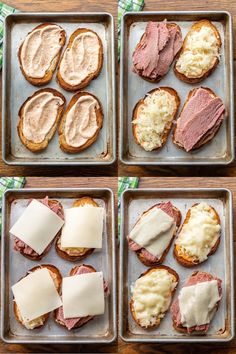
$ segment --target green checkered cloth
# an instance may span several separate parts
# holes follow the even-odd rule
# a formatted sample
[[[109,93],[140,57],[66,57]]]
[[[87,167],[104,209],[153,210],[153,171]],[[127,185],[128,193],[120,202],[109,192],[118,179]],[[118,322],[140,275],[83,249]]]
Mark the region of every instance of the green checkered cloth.
[[[4,24],[4,20],[6,16],[15,12],[17,12],[19,11],[5,4],[0,2],[0,69],[2,68],[3,50],[3,46]]]
[[[120,220],[121,222],[120,212],[121,200],[120,202],[121,196],[121,195],[126,189],[131,188],[137,188],[139,183],[139,178],[137,177],[119,177],[118,180],[118,236],[120,239]]]
[[[121,21],[122,17],[125,12],[137,12],[142,10],[144,6],[145,5],[144,0],[118,0],[118,59],[120,56],[120,39]]]
[[[2,209],[2,197],[4,193],[7,189],[11,189],[15,188],[16,189],[24,187],[25,182],[25,178],[23,177],[1,177],[0,180],[0,233],[1,235],[2,217],[2,213],[1,215]]]

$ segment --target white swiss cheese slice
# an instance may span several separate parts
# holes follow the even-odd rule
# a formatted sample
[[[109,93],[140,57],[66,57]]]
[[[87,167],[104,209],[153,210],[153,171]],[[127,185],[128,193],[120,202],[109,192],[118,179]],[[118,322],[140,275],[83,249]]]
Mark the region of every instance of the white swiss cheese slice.
[[[129,237],[139,245],[144,248],[148,251],[155,256],[160,257],[165,250],[169,244],[174,234],[176,227],[176,225],[173,218],[159,208],[156,207],[152,209],[144,215],[134,227],[130,233]]]
[[[46,248],[51,242],[63,225],[64,221],[55,213],[49,208],[40,202],[34,199],[26,208],[23,213],[10,230],[10,233],[17,237],[29,246],[36,252],[40,255]]]
[[[48,269],[44,268],[35,271],[28,275],[12,286],[12,291],[14,295],[14,300],[19,308],[22,317],[25,323],[26,322],[33,320],[45,314],[54,310],[62,305],[61,300]]]
[[[62,293],[63,311],[65,319],[79,317],[99,315],[104,313],[105,306],[104,301],[104,297],[103,272],[92,272],[90,273],[82,274],[63,278],[62,287]]]
[[[210,323],[210,322],[214,315],[216,310],[216,304],[220,299],[217,280],[213,280],[209,281],[201,282],[191,286],[186,286],[182,288],[178,297],[181,317],[181,324],[185,327],[191,328],[189,327],[204,325]]]
[[[82,207],[76,207],[65,210],[65,223],[62,229],[61,240],[61,246],[64,248],[102,248],[103,221],[104,208],[100,207],[95,207],[90,205],[86,205]]]

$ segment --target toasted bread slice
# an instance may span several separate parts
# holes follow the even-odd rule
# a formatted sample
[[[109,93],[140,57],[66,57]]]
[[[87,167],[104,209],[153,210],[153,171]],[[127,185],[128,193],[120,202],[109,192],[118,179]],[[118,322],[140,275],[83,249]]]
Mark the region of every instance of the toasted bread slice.
[[[201,261],[197,256],[190,255],[183,249],[182,249],[181,245],[178,241],[184,226],[188,224],[191,217],[191,212],[193,207],[197,206],[201,203],[196,203],[189,209],[186,215],[186,217],[177,236],[174,247],[174,249],[173,253],[176,260],[182,265],[186,267],[192,267],[197,265],[207,260],[209,256],[213,255],[216,251],[220,243],[220,234],[219,232],[219,236],[215,242],[212,246],[208,254],[207,253],[207,258]],[[212,214],[212,217],[215,222],[219,225],[221,224],[219,215],[213,207],[209,205],[209,210]],[[196,234],[196,239],[198,235]]]
[[[157,100],[160,94],[165,95],[162,97],[166,97],[166,101],[169,97],[173,98],[172,103],[173,101],[173,112],[170,113],[170,119],[164,125],[162,132],[157,134],[154,130],[150,131],[150,126],[146,127],[148,128],[147,133],[145,139],[142,139],[141,133],[138,132],[146,129],[142,127],[137,123],[132,123],[132,130],[135,141],[140,146],[144,149],[148,151],[157,150],[161,148],[165,145],[173,123],[174,119],[176,118],[180,103],[180,99],[177,93],[173,88],[167,87],[159,87],[148,92],[145,97],[139,100],[134,109],[133,112],[132,122],[137,121],[141,110],[141,114],[143,109],[148,110],[149,104],[153,105],[155,103],[151,103],[151,98],[157,97]],[[158,113],[158,106],[156,109]]]
[[[168,74],[169,69],[164,76],[158,76],[154,79],[155,78],[150,78],[141,74],[142,73],[137,74],[145,80],[152,83],[157,83],[161,81],[163,77],[164,77]],[[181,33],[181,28],[175,23],[167,23],[167,27],[169,30],[176,27],[179,32]],[[140,47],[142,46],[142,40],[145,34],[146,33],[144,33],[141,38],[135,49],[135,50]],[[177,58],[178,53],[176,53],[176,54],[173,58],[172,64],[175,58],[176,56]],[[169,68],[170,70],[171,65],[170,64]]]
[[[70,37],[67,47],[65,49],[64,53],[63,53],[59,63],[57,75],[57,80],[61,87],[66,90],[69,91],[76,91],[86,87],[93,79],[97,78],[101,71],[103,63],[103,47],[102,42],[100,38],[97,33],[89,29],[85,28],[79,28],[75,31],[74,31]],[[93,33],[97,38],[99,44],[98,63],[97,68],[94,70],[88,73],[88,74],[80,83],[75,85],[71,85],[70,83],[65,81],[62,77],[61,72],[61,62],[63,61],[66,51],[71,48],[73,43],[74,39],[82,33]],[[89,55],[88,52],[87,55]]]
[[[185,82],[190,84],[197,83],[203,80],[209,76],[213,72],[217,66],[219,62],[219,54],[221,46],[222,45],[220,35],[217,29],[209,20],[203,19],[193,24],[190,30],[187,34],[184,40],[182,48],[178,55],[177,61],[175,63],[174,68],[174,72],[177,77],[181,80]],[[189,73],[185,72],[187,70],[181,70],[180,66],[181,62],[181,56],[188,50],[191,54],[191,50],[187,49],[188,41],[189,37],[200,31],[204,27],[211,30],[211,32],[215,37],[215,46],[216,46],[215,50],[216,54],[210,54],[210,52],[206,53],[206,47],[203,42],[202,52],[212,56],[212,59],[208,65],[203,65],[201,69],[199,69],[199,73],[191,72],[189,67]],[[200,68],[199,67],[199,59],[196,55],[196,51],[192,55],[196,57],[196,67]],[[206,44],[206,36],[203,36],[203,40],[204,40]],[[198,39],[198,46],[201,39]],[[211,50],[213,49],[208,49]]]
[[[63,112],[66,101],[64,96],[61,93],[54,89],[50,88],[44,88],[46,89],[41,89],[35,92],[32,96],[28,97],[26,101],[21,106],[18,114],[19,118],[17,129],[18,129],[18,134],[21,141],[25,146],[28,149],[33,152],[37,152],[46,149],[50,141],[53,137],[57,128],[57,126],[60,120],[61,116]],[[53,96],[58,97],[62,100],[63,103],[58,106],[58,110],[56,118],[54,123],[47,134],[42,142],[38,143],[36,143],[26,138],[23,132],[23,121],[24,119],[23,114],[26,103],[37,96],[38,95],[45,92],[53,94]]]
[[[57,236],[56,243],[55,245],[56,251],[60,257],[68,261],[75,262],[80,261],[86,258],[91,254],[93,253],[94,249],[95,248],[62,248],[61,245],[61,234]],[[88,197],[82,197],[74,202],[73,207],[82,207],[89,204],[95,207],[99,207],[99,206],[92,198]]]
[[[14,313],[17,321],[22,325],[28,329],[34,329],[39,328],[44,326],[49,317],[50,313],[45,314],[41,316],[34,320],[30,321],[26,323],[24,322],[22,317],[20,313],[19,307],[17,305],[15,301],[14,300],[13,305]],[[46,268],[48,269],[53,280],[56,288],[59,293],[60,291],[62,281],[62,277],[59,271],[55,266],[48,264],[43,264],[35,267],[34,267],[27,272],[26,276],[31,273],[37,270],[42,268]]]
[[[73,96],[66,109],[60,123],[58,132],[59,134],[59,140],[60,148],[64,151],[68,153],[77,153],[84,150],[90,146],[97,140],[98,136],[103,124],[103,113],[101,104],[98,99],[98,98],[91,94],[92,93],[84,92],[79,92]],[[98,108],[95,107],[95,109],[97,128],[95,133],[92,137],[88,138],[84,144],[78,147],[72,146],[67,143],[65,135],[65,126],[67,115],[72,108],[75,103],[83,96],[90,96],[94,98],[97,102],[98,106]]]
[[[51,81],[54,72],[58,64],[62,49],[65,43],[66,39],[66,32],[58,25],[51,23],[44,23],[34,28],[28,35],[35,31],[36,30],[45,28],[48,26],[54,25],[60,28],[61,30],[61,35],[59,43],[61,48],[60,49],[58,53],[55,57],[51,58],[49,69],[46,71],[44,77],[40,78],[37,78],[28,76],[23,68],[22,61],[22,48],[24,41],[21,45],[18,52],[18,57],[20,64],[20,68],[26,80],[32,84],[38,86],[45,85]]]
[[[212,140],[217,133],[219,129],[221,126],[221,124],[217,125],[209,132],[202,137],[198,142],[191,150],[192,151],[196,150],[198,149]],[[191,98],[199,88],[196,88],[188,92],[188,94],[187,99],[184,104],[180,113],[179,116],[180,117],[185,107]],[[173,133],[172,140],[175,145],[184,150],[185,150],[183,146],[176,140],[176,135],[177,124],[176,124],[173,130]],[[216,98],[217,96],[211,89],[206,87],[201,87],[205,90],[209,92],[209,93],[212,98]],[[179,118],[178,118],[176,122],[177,123]]]
[[[167,254],[176,235],[178,229],[181,223],[181,213],[179,209],[173,206],[173,208],[176,212],[177,213],[176,230],[166,249],[165,249],[160,258],[154,261],[151,260],[146,258],[146,257],[142,252],[141,253],[142,249],[140,249],[136,251],[135,252],[140,261],[145,265],[149,267],[156,266],[157,266],[163,263]],[[160,203],[153,206],[143,213],[137,221],[135,225],[140,221],[143,216],[150,212],[153,208],[157,207]]]
[[[167,306],[164,310],[159,313],[152,313],[151,317],[146,319],[141,316],[140,318],[137,309],[137,305],[135,309],[135,302],[139,302],[138,301],[137,296],[135,299],[135,289],[138,285],[135,283],[133,292],[132,297],[130,301],[130,310],[133,318],[136,323],[141,327],[145,329],[154,329],[158,327],[163,317],[164,317],[170,306],[170,302],[178,285],[179,280],[179,276],[173,269],[163,265],[162,266],[158,266],[150,268],[146,271],[140,275],[138,279],[149,276],[153,273],[159,272],[165,270],[165,276],[169,277],[171,284],[169,289],[170,292],[168,296],[167,302]],[[143,297],[150,295],[152,295],[152,303],[149,305],[154,309],[155,304],[153,303],[154,295],[151,283],[152,284],[158,281],[157,279],[153,280],[148,284],[143,284],[143,287],[145,287],[144,291],[142,295]],[[162,296],[165,297],[165,295],[160,293],[158,289],[158,296]],[[139,292],[138,297],[139,299],[141,295]],[[148,307],[147,301],[145,303]],[[168,291],[166,288],[165,293]]]

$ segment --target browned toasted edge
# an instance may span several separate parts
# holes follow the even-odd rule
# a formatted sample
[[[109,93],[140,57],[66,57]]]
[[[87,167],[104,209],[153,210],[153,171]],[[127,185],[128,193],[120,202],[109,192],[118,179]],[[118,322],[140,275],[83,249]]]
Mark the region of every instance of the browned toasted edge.
[[[57,80],[60,86],[64,89],[68,91],[76,91],[84,88],[89,85],[90,81],[91,81],[96,78],[97,78],[101,71],[103,63],[103,45],[101,40],[98,34],[94,31],[90,29],[84,28],[79,28],[73,32],[69,39],[69,41],[60,59],[58,67],[57,76]],[[71,85],[64,81],[60,73],[60,65],[63,58],[64,54],[69,47],[70,49],[74,40],[78,35],[82,33],[86,33],[87,32],[91,32],[97,36],[99,44],[99,58],[98,67],[96,71],[88,75],[80,84],[76,85]]]
[[[161,257],[161,258],[154,262],[147,260],[141,253],[141,249],[137,251],[134,251],[141,262],[145,265],[149,267],[159,266],[162,262],[163,263],[167,254],[176,235],[178,229],[181,223],[181,220],[182,218],[180,210],[174,206],[172,208],[178,212],[178,218],[176,224],[176,230],[169,244],[163,253]],[[159,203],[154,205],[147,210],[142,213],[142,214],[137,220],[134,226],[140,221],[142,217],[152,209],[160,205],[162,203]]]
[[[143,79],[149,82],[153,83],[157,83],[161,81],[168,73],[170,69],[173,62],[178,55],[179,52],[178,52],[173,59],[173,60],[167,72],[164,76],[157,76],[157,78],[155,79],[151,79],[147,77],[135,72],[135,73]],[[182,33],[180,26],[175,23],[167,23],[167,28],[169,29],[175,27],[177,27],[179,32]],[[139,43],[136,46],[134,52],[141,46],[141,42],[143,37],[145,34],[145,32],[144,32],[140,39]]]
[[[211,27],[217,39],[218,43],[218,54],[219,52],[222,44],[220,35],[217,29],[210,21],[206,19],[203,19],[193,24],[186,36],[184,40],[183,45],[177,56],[176,61],[174,65],[174,72],[177,77],[182,81],[192,84],[200,82],[206,78],[214,71],[217,66],[219,62],[219,61],[218,57],[216,57],[213,65],[208,71],[203,74],[198,78],[189,78],[177,70],[176,65],[181,54],[184,52],[187,39],[188,35],[193,31],[199,31],[200,29],[203,25]]]
[[[59,293],[61,288],[62,278],[61,274],[57,267],[53,266],[55,265],[47,264],[41,264],[43,265],[38,265],[28,270],[25,276],[19,279],[19,281],[31,273],[37,270],[42,268],[46,268],[51,272],[53,272],[56,276],[57,283],[56,284],[53,278],[53,280],[55,285],[58,292]],[[13,301],[13,309],[16,320],[22,325],[24,326],[24,324],[20,318],[18,313],[19,311],[19,309],[15,301]],[[49,316],[51,312],[48,313],[41,316],[43,319],[43,325],[38,326],[32,329],[38,329],[44,326],[49,317]]]
[[[59,138],[59,144],[62,151],[69,153],[77,153],[84,150],[90,146],[97,140],[98,136],[103,124],[103,113],[102,106],[98,98],[92,94],[87,92],[77,92],[71,99],[64,113],[60,122],[58,130]],[[88,96],[87,95],[92,97],[97,100],[97,101],[99,105],[99,109],[95,108],[96,115],[97,121],[97,130],[95,134],[90,138],[86,141],[86,143],[79,147],[74,147],[67,144],[66,139],[64,133],[65,124],[67,115],[70,110],[80,97],[84,96]]]
[[[82,264],[83,265],[78,265],[72,268],[69,273],[69,276],[73,276],[76,275],[78,268],[82,267],[83,266],[90,269],[93,272],[97,272],[97,271],[94,267],[90,265]],[[53,313],[54,317],[54,321],[58,324],[64,327],[66,327],[65,324],[56,318],[57,308]],[[83,323],[82,325],[78,324],[73,327],[72,330],[79,328],[83,326],[89,322],[89,321],[93,319],[92,315],[91,317],[88,321]]]
[[[26,254],[22,251],[17,251],[26,258],[33,261],[40,261],[50,250],[55,239],[57,239],[57,237],[60,237],[61,233],[61,229],[60,229],[57,234],[53,239],[49,245],[46,248],[43,253],[37,256],[34,256]],[[58,203],[62,209],[63,211],[63,207],[61,203],[56,200],[48,200],[49,205],[57,204]]]
[[[66,99],[65,98],[61,93],[54,89],[50,88],[43,88],[45,89],[40,89],[35,92],[33,92],[35,93],[26,99],[26,100],[21,106],[19,110],[18,116],[19,118],[17,128],[18,134],[21,141],[27,149],[28,149],[32,152],[37,152],[46,149],[50,141],[53,137],[55,133],[66,103]],[[52,127],[51,129],[43,141],[43,142],[39,143],[35,143],[25,138],[24,134],[23,133],[23,110],[27,102],[42,92],[49,92],[53,94],[55,96],[59,97],[63,100],[63,104],[62,105],[58,107],[58,113],[55,122]]]
[[[220,128],[222,123],[216,128],[218,129],[214,130],[213,129],[213,133],[209,135],[210,134],[205,134],[199,141],[188,153],[189,153],[200,148],[204,145],[205,145],[211,141],[217,133]],[[201,87],[195,88],[189,91],[187,98],[182,108],[180,114],[179,112],[179,117],[180,117],[184,109],[188,102],[197,90],[202,89],[203,89],[209,92],[209,93],[212,97],[216,98],[217,96],[214,91],[207,87]],[[176,123],[173,130],[172,140],[173,142],[177,147],[186,151],[182,145],[175,139],[175,135],[177,127],[177,122],[179,118],[178,119],[177,117]]]
[[[144,101],[147,96],[155,92],[156,91],[160,91],[162,90],[167,92],[173,96],[174,96],[175,100],[176,106],[175,112],[174,112],[172,121],[166,124],[164,131],[162,135],[162,146],[156,148],[152,150],[152,151],[161,149],[166,143],[168,137],[172,127],[173,123],[173,122],[176,118],[180,104],[180,98],[176,90],[170,87],[160,87],[153,89],[150,91],[142,98],[137,102],[133,110],[132,119],[132,121],[136,119],[138,114],[138,110],[141,105],[144,104]],[[136,125],[132,123],[132,132],[136,143],[142,147],[142,146],[138,140],[136,132]]]
[[[178,326],[174,320],[173,319],[172,324],[174,329],[178,332],[183,333],[187,333],[187,328],[182,326]],[[196,271],[192,273],[190,277],[187,278],[189,279],[194,276],[198,274],[199,273],[206,273],[212,276],[213,278],[212,274],[209,273],[204,271]],[[218,310],[221,299],[217,302],[216,307],[216,311]],[[207,333],[204,330],[202,331],[193,331],[193,333]],[[217,279],[221,279],[219,278],[217,277]],[[219,290],[219,285],[218,288]],[[183,286],[184,288],[184,285]]]
[[[53,23],[43,23],[36,27],[31,31],[27,34],[27,36],[31,33],[37,29],[47,27],[45,26],[53,25],[58,26],[61,30],[61,37],[60,42],[61,48],[57,55],[51,62],[51,64],[49,70],[48,70],[43,78],[33,78],[28,76],[25,72],[22,65],[21,56],[21,52],[24,41],[22,43],[19,48],[18,53],[18,57],[20,65],[20,68],[26,80],[32,84],[32,85],[39,86],[48,84],[51,80],[53,76],[53,74],[56,68],[59,61],[63,46],[64,46],[66,39],[66,31],[57,24]]]
[[[94,252],[94,248],[84,248],[84,251],[77,256],[73,256],[69,255],[66,251],[61,250],[58,245],[58,243],[61,237],[61,232],[57,237],[56,239],[55,248],[58,255],[62,258],[68,261],[75,262],[80,261],[86,258],[91,254]],[[73,203],[73,207],[77,207],[82,206],[89,204],[94,206],[95,207],[99,207],[99,206],[92,198],[88,196],[84,196],[77,200]]]
[[[201,262],[200,262],[196,260],[195,261],[193,257],[188,257],[189,259],[191,258],[191,260],[189,260],[179,255],[178,252],[176,244],[174,246],[173,254],[178,263],[185,267],[190,268],[205,262],[209,259],[207,258],[205,261]],[[191,216],[191,211],[192,207],[193,207],[199,204],[200,203],[196,203],[192,205],[192,206],[187,212],[185,219],[179,231],[176,239],[178,239],[178,235],[180,234],[182,229],[185,224],[187,224]],[[215,244],[212,248],[208,255],[208,257],[214,254],[216,251],[220,243],[220,241],[221,235],[217,240]],[[221,225],[220,217],[219,216],[215,209],[211,206],[210,206],[215,215],[215,217],[219,225]]]
[[[175,277],[176,281],[176,285],[173,291],[172,292],[172,299],[179,282],[179,276],[177,272],[173,269],[167,266],[163,265],[157,265],[159,266],[154,266],[150,268],[141,274],[138,279],[146,275],[151,272],[158,270],[164,269],[166,270]],[[161,321],[164,316],[161,318],[157,318],[156,323],[152,325],[147,326],[143,326],[141,325],[139,320],[136,317],[133,304],[133,300],[131,297],[130,304],[130,308],[131,314],[135,322],[142,328],[150,330],[155,329],[159,326]],[[165,315],[169,308],[168,308],[163,315]]]

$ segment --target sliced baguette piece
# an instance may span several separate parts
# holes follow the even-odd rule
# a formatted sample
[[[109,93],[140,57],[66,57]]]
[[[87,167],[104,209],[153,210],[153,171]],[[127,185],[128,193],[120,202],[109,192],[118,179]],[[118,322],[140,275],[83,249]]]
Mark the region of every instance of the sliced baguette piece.
[[[61,120],[58,131],[59,135],[59,141],[60,147],[64,152],[71,153],[76,153],[80,152],[84,150],[90,146],[97,140],[98,136],[103,124],[103,115],[102,106],[98,98],[90,93],[86,92],[78,92],[73,96],[66,109]],[[96,118],[97,124],[97,129],[94,135],[90,138],[88,138],[86,142],[82,145],[78,147],[75,147],[68,144],[66,140],[65,133],[65,125],[67,117],[67,115],[77,101],[84,96],[90,96],[94,98],[97,102],[98,104],[98,108],[95,107]]]
[[[220,124],[215,127],[208,133],[203,136],[195,146],[190,150],[192,151],[196,150],[200,148],[209,142],[214,138],[218,131],[221,126],[221,124]],[[199,88],[196,88],[189,91],[187,98],[185,102],[179,115],[179,117],[180,117],[185,107],[191,98]],[[179,118],[177,118],[176,123],[173,130],[172,140],[175,145],[180,148],[184,150],[185,150],[183,146],[176,140],[176,136],[175,135],[177,127],[177,123]],[[210,88],[204,87],[200,87],[203,89],[209,92],[209,93],[212,98],[216,98],[217,96]]]
[[[220,233],[218,238],[215,243],[210,250],[207,256],[207,259],[200,261],[197,257],[191,256],[181,249],[181,245],[177,244],[182,230],[185,225],[188,225],[191,215],[192,208],[200,204],[201,203],[195,203],[188,211],[186,215],[186,217],[179,231],[175,241],[174,249],[173,253],[175,258],[178,262],[178,263],[187,268],[192,267],[204,262],[208,259],[209,256],[213,255],[216,251],[220,243]],[[210,210],[213,214],[213,219],[218,223],[216,224],[221,225],[220,218],[217,212],[213,207],[209,205]],[[199,235],[196,235],[196,239],[197,237]]]
[[[51,60],[49,69],[46,71],[44,77],[40,78],[36,78],[28,76],[24,70],[22,64],[22,48],[24,41],[21,45],[18,52],[18,57],[20,65],[20,68],[26,80],[32,84],[32,85],[39,86],[48,84],[51,80],[53,76],[53,74],[56,68],[60,58],[61,52],[66,40],[66,33],[59,25],[52,23],[44,23],[36,27],[30,32],[29,31],[28,35],[34,31],[38,29],[40,29],[53,25],[57,26],[61,29],[61,33],[60,44],[61,48],[57,55],[53,58]]]
[[[37,152],[46,149],[50,141],[53,137],[57,128],[57,126],[59,122],[65,106],[66,102],[65,98],[61,93],[54,89],[50,88],[44,88],[46,89],[41,89],[36,91],[33,95],[27,98],[20,108],[19,113],[18,112],[19,119],[17,127],[19,137],[21,141],[25,146],[28,149],[32,152]],[[60,98],[63,102],[59,107],[58,105],[58,111],[55,122],[54,123],[50,130],[47,134],[42,142],[38,143],[32,142],[34,141],[29,140],[24,136],[23,129],[23,121],[24,119],[23,114],[26,103],[30,101],[31,99],[44,92],[53,94],[55,96]]]
[[[176,211],[177,215],[176,230],[166,249],[164,251],[161,256],[158,260],[154,261],[147,259],[143,253],[142,252],[141,253],[142,249],[140,249],[136,251],[135,252],[138,258],[144,265],[149,267],[156,266],[157,266],[163,263],[167,254],[168,254],[169,250],[174,239],[176,235],[178,229],[181,223],[181,218],[182,218],[180,210],[174,206],[173,205],[173,209]],[[143,216],[147,214],[154,208],[161,204],[162,203],[158,203],[150,208],[141,215],[137,221],[135,225],[140,221]]]
[[[176,118],[180,103],[180,99],[177,92],[173,88],[167,87],[159,87],[148,92],[145,97],[139,100],[133,110],[132,122],[136,120],[138,119],[141,108],[149,106],[148,105],[147,101],[151,95],[152,98],[155,94],[157,95],[161,92],[169,94],[174,98],[174,103],[175,105],[171,120],[166,122],[162,134],[158,134],[162,143],[160,145],[159,141],[159,137],[156,143],[151,143],[152,146],[150,148],[146,145],[145,149],[145,141],[141,140],[138,133],[139,129],[139,124],[132,123],[132,130],[134,138],[136,143],[142,147],[146,151],[158,150],[163,147],[166,143],[168,137],[172,127],[173,122]],[[151,134],[149,130],[148,137],[149,139]],[[154,132],[153,137],[156,136]],[[148,144],[148,140],[146,143]]]
[[[13,301],[13,304],[14,314],[17,321],[26,328],[29,329],[34,330],[32,329],[40,328],[44,326],[49,317],[50,313],[45,314],[39,317],[38,318],[27,323],[28,324],[24,323],[23,319],[20,313],[19,307],[17,305],[15,301]],[[43,264],[34,267],[27,272],[26,276],[31,273],[42,268],[46,268],[48,269],[53,280],[58,293],[60,292],[62,280],[62,277],[59,271],[54,265],[47,264]],[[20,280],[24,278],[24,277],[20,279]]]
[[[205,19],[203,19],[193,24],[190,30],[187,34],[184,40],[182,48],[178,55],[177,59],[174,66],[174,72],[177,77],[181,80],[187,83],[191,84],[200,82],[206,78],[214,71],[217,66],[219,62],[219,57],[220,49],[222,44],[221,40],[220,35],[217,29],[209,20]],[[217,53],[212,59],[211,64],[203,69],[202,73],[195,77],[195,75],[194,74],[190,75],[185,74],[178,69],[179,59],[181,56],[186,50],[187,43],[188,39],[194,32],[199,32],[203,26],[211,29],[216,39]]]
[[[86,87],[93,79],[97,78],[101,71],[103,63],[103,45],[101,40],[97,33],[89,29],[85,28],[79,28],[73,32],[69,39],[69,41],[66,47],[64,52],[61,57],[58,67],[57,78],[57,80],[60,86],[64,89],[68,91],[76,91]],[[83,33],[90,33],[88,32],[95,34],[97,37],[99,45],[98,61],[98,65],[95,71],[90,72],[80,83],[76,85],[72,85],[68,82],[67,82],[62,78],[61,71],[61,63],[67,50],[71,48],[74,40],[76,37]]]
[[[63,249],[61,246],[61,234],[57,237],[56,241],[55,246],[57,254],[62,258],[68,261],[75,262],[80,261],[88,257],[89,255],[93,253],[94,249],[95,248],[69,248]],[[79,199],[75,201],[72,207],[82,207],[86,205],[91,205],[95,207],[99,207],[99,205],[90,197],[86,196]]]
[[[167,271],[166,276],[170,276],[171,282],[173,285],[171,289],[168,297],[169,301],[170,299],[168,308],[158,314],[154,314],[149,318],[145,320],[145,324],[143,318],[140,318],[138,313],[135,307],[135,301],[134,297],[135,287],[137,287],[137,283],[135,282],[132,296],[130,302],[130,309],[132,316],[134,320],[138,325],[144,329],[156,329],[160,324],[163,317],[164,317],[170,306],[171,300],[172,299],[179,282],[179,277],[175,270],[167,266],[161,265],[163,266],[157,266],[150,268],[146,271],[142,273],[138,279],[149,276],[153,273],[163,271]],[[146,287],[145,291],[142,296],[154,295],[152,291],[152,286],[155,284],[153,279]],[[153,310],[155,304],[154,304],[152,300],[152,304],[150,304]],[[160,291],[157,293],[161,295]],[[152,296],[153,300],[154,296]],[[144,303],[148,302],[141,302]],[[140,293],[139,296],[140,298]]]

